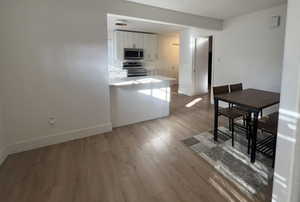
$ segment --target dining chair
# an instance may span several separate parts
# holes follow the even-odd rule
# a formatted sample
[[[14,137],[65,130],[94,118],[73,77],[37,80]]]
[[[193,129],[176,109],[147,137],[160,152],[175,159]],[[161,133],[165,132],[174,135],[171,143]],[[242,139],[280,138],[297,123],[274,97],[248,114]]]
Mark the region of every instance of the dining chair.
[[[235,119],[242,117],[245,115],[243,112],[235,108],[227,107],[229,108],[219,108],[217,116],[223,116],[229,119],[229,127],[231,130],[232,145],[234,148],[234,123]],[[221,86],[213,87],[213,93],[215,97],[217,95],[229,93],[229,86],[227,85],[223,85],[225,86]],[[226,135],[228,134],[226,134],[221,131],[222,134]]]
[[[233,84],[229,85],[230,91],[231,92],[233,92],[242,91],[243,89],[242,83],[237,83],[239,84]],[[231,104],[230,107],[233,107],[235,105]]]
[[[256,143],[256,151],[258,151],[272,158],[272,168],[274,168],[275,162],[276,149],[277,135],[278,121],[279,115],[278,111],[267,116],[265,116],[258,120],[257,128],[260,129],[264,134],[264,132],[270,134],[262,139]],[[248,148],[249,150],[249,146],[248,144]]]
[[[247,118],[247,111],[248,111],[247,109],[240,106],[236,106],[232,105],[229,107],[233,107],[237,108],[237,109],[242,111],[245,115],[243,118],[243,128],[241,129],[247,130],[246,122]],[[238,83],[236,84],[232,84],[228,87],[230,87],[230,92],[234,92],[241,91],[243,90],[243,86],[242,83]],[[249,138],[248,135],[247,133],[247,138]]]
[[[242,83],[237,83],[239,84],[233,84],[229,85],[230,91],[231,92],[242,91],[243,89]],[[231,104],[230,106],[232,107],[234,105]]]
[[[231,84],[230,87],[230,92],[242,91],[243,90],[243,86],[242,83],[239,83],[235,84]]]

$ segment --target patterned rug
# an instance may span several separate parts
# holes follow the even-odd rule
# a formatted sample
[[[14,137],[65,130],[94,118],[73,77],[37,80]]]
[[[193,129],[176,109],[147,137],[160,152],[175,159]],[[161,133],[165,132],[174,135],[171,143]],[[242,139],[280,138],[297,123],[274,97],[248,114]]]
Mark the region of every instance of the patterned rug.
[[[200,156],[205,159],[221,174],[232,182],[244,193],[253,199],[261,199],[265,200],[269,197],[266,194],[266,190],[272,186],[273,178],[272,160],[257,152],[256,162],[253,165],[250,161],[249,155],[247,153],[247,140],[244,133],[241,131],[235,132],[235,145],[233,148],[231,144],[231,139],[223,135],[218,135],[218,143],[214,143],[212,132],[205,132],[182,141],[185,145],[195,152]],[[231,133],[226,127],[221,127],[218,129],[230,135]],[[266,135],[264,134],[259,134],[258,137]]]

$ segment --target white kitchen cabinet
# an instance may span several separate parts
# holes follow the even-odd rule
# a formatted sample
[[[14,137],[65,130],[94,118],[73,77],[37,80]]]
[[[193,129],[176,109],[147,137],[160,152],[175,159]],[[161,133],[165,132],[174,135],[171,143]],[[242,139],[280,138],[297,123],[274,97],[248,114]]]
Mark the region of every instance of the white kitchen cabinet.
[[[142,33],[128,32],[124,32],[125,36],[126,36],[125,39],[126,40],[124,44],[124,48],[136,48],[143,49],[144,47],[144,40],[143,35]]]
[[[152,43],[152,47],[151,45],[152,51],[153,59],[156,60],[160,59],[158,57],[158,39],[157,35],[152,35],[151,39]]]
[[[120,31],[115,31],[113,41],[114,39],[114,59],[120,61],[124,60],[124,48],[135,48],[144,49],[144,60],[147,61],[153,61],[158,59],[158,43],[157,36],[153,34],[148,34],[132,32]]]
[[[132,47],[134,48],[143,49],[144,47],[144,34],[140,33],[132,33],[133,41]]]
[[[144,59],[148,61],[151,60],[151,50],[150,45],[151,47],[151,41],[150,36],[149,34],[145,34],[144,37]]]
[[[140,122],[164,117],[169,116],[170,110],[170,104],[171,92],[170,88],[171,82],[175,79],[159,76],[147,76],[149,77],[135,78],[127,78],[115,79],[110,81],[110,90],[111,112],[111,118],[113,127],[118,127]],[[144,79],[149,82],[139,82],[140,79]],[[154,82],[159,79],[162,82]],[[124,83],[127,85],[120,85],[120,83]]]
[[[125,44],[124,44],[126,41],[126,37],[125,32],[116,31],[115,33],[114,31],[114,54],[115,52],[114,57],[115,55],[114,59],[117,60],[123,60],[124,58],[124,50]]]
[[[113,64],[114,56],[114,50],[113,52],[114,49],[113,44],[113,40],[112,39],[108,39],[108,64],[111,65]]]
[[[158,40],[156,35],[152,34],[144,34],[144,59],[147,61],[153,61],[158,59]]]
[[[129,48],[140,48],[136,46],[138,46],[137,42],[138,38],[138,33],[130,32],[129,33],[131,37],[131,42]]]
[[[125,48],[134,48],[134,38],[133,33],[129,32],[124,32],[125,36],[126,36],[124,40],[125,40],[124,47]]]

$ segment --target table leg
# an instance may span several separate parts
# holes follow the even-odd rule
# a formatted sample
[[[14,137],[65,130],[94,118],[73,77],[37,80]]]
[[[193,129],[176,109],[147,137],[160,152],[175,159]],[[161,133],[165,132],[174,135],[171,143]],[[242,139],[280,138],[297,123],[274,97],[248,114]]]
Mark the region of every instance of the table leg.
[[[251,151],[251,163],[254,163],[255,162],[256,154],[256,148],[257,134],[257,130],[258,118],[259,112],[255,111],[257,112],[254,112],[253,123],[252,133],[251,136],[252,140]]]
[[[218,113],[219,107],[219,101],[218,99],[214,99],[214,141],[218,141],[218,115],[219,111]]]
[[[228,121],[229,131],[233,131],[232,128],[232,123],[230,119],[228,119]],[[228,103],[229,106],[227,107],[232,108],[233,107],[231,103]]]
[[[246,134],[248,142],[248,146],[247,153],[250,154],[251,140],[251,136],[252,138],[251,133],[250,123],[251,119],[251,113],[248,113],[246,117]]]

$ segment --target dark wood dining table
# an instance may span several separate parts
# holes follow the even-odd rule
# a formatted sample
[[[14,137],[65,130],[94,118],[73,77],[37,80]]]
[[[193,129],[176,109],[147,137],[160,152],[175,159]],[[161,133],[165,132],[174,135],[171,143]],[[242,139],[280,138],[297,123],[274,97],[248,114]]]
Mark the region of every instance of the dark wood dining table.
[[[253,114],[253,125],[250,136],[252,141],[251,148],[251,162],[253,163],[255,162],[256,154],[257,129],[258,118],[261,110],[280,103],[280,94],[278,93],[260,90],[254,89],[247,89],[230,93],[222,94],[214,96],[214,110],[215,114],[214,123],[214,140],[218,142],[218,119],[219,101],[221,101],[240,106],[247,110],[249,114]]]

